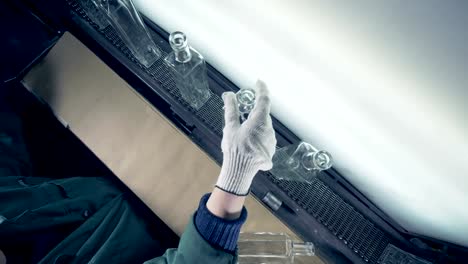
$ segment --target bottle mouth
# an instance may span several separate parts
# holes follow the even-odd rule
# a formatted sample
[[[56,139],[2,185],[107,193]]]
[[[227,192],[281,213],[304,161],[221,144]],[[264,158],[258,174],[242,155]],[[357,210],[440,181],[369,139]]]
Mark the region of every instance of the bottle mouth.
[[[255,91],[249,88],[245,88],[240,90],[236,93],[236,95],[239,111],[240,112],[242,121],[245,121],[246,117],[253,109],[255,105]]]
[[[245,89],[241,89],[237,94],[237,99],[239,104],[246,105],[254,105],[255,103],[255,92],[253,89],[247,88]]]
[[[326,151],[321,150],[319,151],[314,153],[313,158],[313,162],[316,167],[320,170],[325,170],[329,169],[332,165],[332,158],[330,154]]]
[[[326,170],[332,167],[333,163],[332,157],[331,154],[326,151],[320,150],[321,151],[311,152],[305,153],[302,158],[302,163],[305,169],[308,170],[320,170],[318,171]]]
[[[169,39],[170,46],[175,50],[182,50],[188,47],[187,37],[186,36],[183,32],[177,31],[170,34]]]

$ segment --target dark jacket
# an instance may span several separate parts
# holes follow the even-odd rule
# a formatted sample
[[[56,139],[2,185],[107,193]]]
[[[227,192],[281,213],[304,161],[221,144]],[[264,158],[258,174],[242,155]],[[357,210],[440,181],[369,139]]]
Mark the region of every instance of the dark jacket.
[[[235,244],[239,230],[246,217],[245,211],[241,220],[231,222],[220,219],[208,212],[205,205],[209,195],[203,196],[199,209],[190,220],[181,238],[178,248],[165,250],[161,245],[160,238],[152,237],[144,220],[139,217],[127,200],[125,195],[107,179],[98,177],[79,177],[56,179],[29,177],[30,169],[29,159],[21,135],[20,121],[15,117],[0,112],[0,248],[5,254],[9,264],[14,263],[142,263],[149,259],[146,263],[236,263]],[[217,223],[218,228],[208,230],[204,227]],[[232,234],[228,240],[224,238],[227,233]]]

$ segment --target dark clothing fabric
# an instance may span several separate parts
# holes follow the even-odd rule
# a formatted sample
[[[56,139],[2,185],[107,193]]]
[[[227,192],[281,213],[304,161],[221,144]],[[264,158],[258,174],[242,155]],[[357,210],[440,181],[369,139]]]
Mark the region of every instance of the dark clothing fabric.
[[[91,177],[77,177],[61,179],[30,177],[31,169],[27,150],[22,137],[21,122],[14,114],[1,112],[0,119],[0,248],[5,254],[9,264],[16,263],[139,263],[163,254],[165,250],[155,238],[151,237],[145,223],[129,204],[124,194],[105,178]]]
[[[148,263],[236,263],[237,258],[234,252],[239,230],[247,215],[245,208],[240,219],[233,221],[226,221],[211,214],[206,207],[207,195],[202,198],[199,209],[189,222],[177,249],[170,249],[165,252],[158,240],[152,237],[145,223],[131,207],[125,195],[107,179],[95,177],[78,177],[59,179],[29,177],[31,170],[28,154],[22,138],[20,119],[11,114],[0,112],[0,248],[6,255],[8,264],[21,263],[142,263],[146,260],[151,259]]]
[[[163,256],[145,262],[145,264],[193,264],[233,264],[237,263],[237,254],[232,254],[214,247],[202,237],[195,227],[194,218],[192,218],[185,229],[177,249],[168,249]]]
[[[0,112],[0,176],[27,176],[31,175],[31,168],[28,153],[22,137],[21,122],[17,116],[13,114],[5,112]]]
[[[201,236],[213,246],[230,252],[234,252],[236,248],[240,230],[247,218],[247,211],[244,207],[239,218],[235,220],[228,220],[220,218],[214,215],[207,209],[206,204],[211,194],[206,194],[201,198],[199,206],[195,216],[195,225]]]
[[[0,214],[4,219],[0,226],[0,248],[5,252],[9,263],[109,263],[125,263],[142,262],[153,257],[160,255],[164,252],[157,241],[150,236],[145,224],[130,207],[123,194],[105,179],[76,177],[67,179],[55,180],[40,178],[10,177],[0,177],[0,203],[5,206],[0,209]]]

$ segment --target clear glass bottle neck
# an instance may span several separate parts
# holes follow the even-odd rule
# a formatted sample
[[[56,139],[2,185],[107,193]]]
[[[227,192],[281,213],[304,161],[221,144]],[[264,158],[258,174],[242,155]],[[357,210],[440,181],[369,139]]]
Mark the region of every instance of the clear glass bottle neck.
[[[292,250],[291,255],[294,256],[313,256],[315,255],[315,251],[314,244],[310,242],[304,242],[306,243],[298,242],[292,242]]]
[[[302,168],[307,171],[320,171],[329,169],[332,165],[333,161],[331,155],[327,152],[322,150],[318,150],[308,143],[302,142],[298,146],[288,160],[287,163],[290,168],[294,170]]]
[[[239,113],[241,117],[241,121],[244,122],[246,119],[249,113],[251,112],[255,105],[255,90],[254,90],[250,88],[243,88],[236,93],[236,96],[238,104]]]
[[[176,61],[182,63],[186,63],[190,61],[192,57],[192,55],[189,47],[184,48],[186,49],[180,50],[174,50],[175,57]]]
[[[186,63],[190,61],[192,57],[192,53],[188,44],[187,38],[185,34],[181,32],[176,31],[176,32],[171,33],[169,37],[169,42],[174,52],[175,56],[175,60],[180,63]]]

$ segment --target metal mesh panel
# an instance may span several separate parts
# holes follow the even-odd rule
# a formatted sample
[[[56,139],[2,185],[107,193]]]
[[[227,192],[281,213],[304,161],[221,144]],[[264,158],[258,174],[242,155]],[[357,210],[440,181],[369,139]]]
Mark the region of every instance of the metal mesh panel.
[[[275,183],[303,208],[366,262],[377,263],[380,256],[390,241],[384,233],[335,193],[319,179],[315,179],[312,183],[294,182],[283,180],[278,180],[269,174],[268,178]],[[212,94],[211,98],[198,110],[193,109],[182,99],[168,68],[163,62],[163,59],[170,50],[161,49],[162,54],[161,58],[148,68],[139,63],[110,25],[100,31],[98,26],[90,20],[75,0],[66,0],[74,11],[89,23],[125,55],[161,85],[162,88],[169,92],[171,96],[192,113],[197,119],[201,121],[215,133],[221,137],[224,124],[223,113],[223,101],[219,96]],[[160,39],[155,35],[155,39]]]
[[[223,112],[223,100],[217,94],[212,94],[209,100],[198,110],[193,109],[181,96],[179,91],[176,87],[175,83],[167,66],[163,63],[163,58],[171,51],[167,50],[161,49],[161,59],[155,62],[151,67],[147,68],[140,64],[136,58],[135,59],[130,50],[128,49],[112,27],[108,27],[102,31],[103,35],[124,53],[129,58],[135,63],[139,65],[146,73],[153,77],[164,89],[170,93],[172,97],[178,101],[184,108],[188,109],[201,121],[219,136],[222,136],[222,129],[224,125]],[[152,39],[157,39],[155,35]]]
[[[176,87],[170,71],[164,63],[163,59],[170,51],[160,47],[161,51],[161,58],[148,68],[142,65],[134,56],[116,32],[111,26],[108,26],[102,30],[89,18],[77,2],[73,0],[66,0],[71,8],[79,15],[103,35],[109,41],[116,47],[128,58],[134,63],[136,64],[156,81],[160,84],[162,88],[170,93],[172,97],[178,101],[184,108],[189,110],[193,114],[208,127],[219,136],[222,136],[222,129],[224,125],[223,112],[223,101],[218,95],[213,94],[203,107],[197,110],[194,109],[182,99],[179,91]],[[149,32],[153,35],[153,39],[159,39],[154,32]]]
[[[85,20],[90,24],[97,30],[99,30],[99,29],[98,25],[91,20],[86,14],[86,13],[79,5],[75,0],[68,0],[66,1],[73,10]]]
[[[318,178],[314,179],[311,183],[299,182],[284,180],[278,180],[269,173],[269,178],[279,186],[304,209],[328,229],[332,233],[357,254],[366,262],[376,263],[385,248],[390,241],[386,235],[378,228],[336,194]]]

